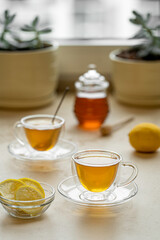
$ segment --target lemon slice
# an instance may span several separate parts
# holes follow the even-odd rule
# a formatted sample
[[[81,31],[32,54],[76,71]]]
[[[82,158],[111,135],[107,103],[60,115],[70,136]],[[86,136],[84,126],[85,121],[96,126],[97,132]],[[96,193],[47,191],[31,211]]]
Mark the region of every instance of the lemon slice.
[[[38,190],[39,190],[42,195],[42,198],[45,198],[45,194],[44,190],[40,184],[40,183],[35,180],[28,178],[20,178],[22,179],[18,179],[23,182],[27,185],[33,187],[34,187]]]
[[[18,188],[25,185],[25,183],[20,180],[12,179],[8,179],[3,181],[0,183],[0,195],[1,195],[7,199],[11,199],[11,200],[15,199],[15,193]]]
[[[15,194],[15,199],[19,201],[27,201],[25,202],[21,203],[19,202],[18,205],[23,207],[21,210],[26,213],[34,216],[40,214],[43,208],[44,207],[35,207],[34,206],[39,205],[43,203],[45,201],[31,202],[33,203],[28,202],[29,201],[42,199],[43,197],[42,193],[37,189],[34,187],[25,185],[18,188]],[[27,208],[27,206],[32,206],[33,206],[33,208]],[[26,208],[23,208],[25,207],[26,205]]]
[[[39,190],[34,187],[26,185],[22,186],[20,186],[17,190],[15,194],[15,199],[19,201],[29,201],[41,199],[43,198],[43,196]]]

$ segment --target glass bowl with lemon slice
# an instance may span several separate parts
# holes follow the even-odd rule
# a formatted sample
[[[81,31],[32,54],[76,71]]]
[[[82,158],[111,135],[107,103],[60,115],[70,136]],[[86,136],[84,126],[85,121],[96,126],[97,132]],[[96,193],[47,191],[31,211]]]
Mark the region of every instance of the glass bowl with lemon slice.
[[[41,216],[48,208],[54,199],[55,197],[55,190],[51,185],[44,183],[40,183],[35,180],[27,178],[23,178],[19,179],[8,179],[1,182],[0,183],[0,201],[5,210],[12,216],[19,218],[25,219],[29,219]]]

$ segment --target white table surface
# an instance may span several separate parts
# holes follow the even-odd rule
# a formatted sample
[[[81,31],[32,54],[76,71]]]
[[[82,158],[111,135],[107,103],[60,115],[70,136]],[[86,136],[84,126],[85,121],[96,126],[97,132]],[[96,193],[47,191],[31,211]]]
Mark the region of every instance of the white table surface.
[[[77,122],[73,113],[74,95],[68,95],[60,110],[58,115],[64,117],[66,121],[66,126],[64,138],[76,142],[79,150],[90,148],[101,148],[115,151],[119,153],[123,156],[124,161],[129,161],[136,164],[139,170],[138,176],[136,180],[139,190],[137,195],[130,201],[124,204],[114,208],[109,208],[99,209],[83,207],[68,201],[64,198],[56,190],[56,196],[55,200],[43,216],[30,220],[25,220],[17,219],[8,215],[0,205],[0,240],[26,240],[30,239],[39,240],[43,239],[50,240],[80,240],[84,239],[103,240],[160,240],[160,149],[156,153],[148,154],[136,153],[129,143],[128,138],[128,134],[132,127],[141,122],[150,122],[160,125],[160,108],[140,108],[132,107],[120,104],[110,97],[110,113],[105,123],[113,123],[123,119],[129,116],[133,116],[136,118],[130,123],[110,136],[106,137],[101,137],[99,131],[88,132],[80,130],[77,126]],[[56,188],[59,182],[71,175],[70,158],[67,158],[64,162],[60,161],[57,167],[51,172],[45,173],[28,171],[24,168],[19,168],[16,164],[12,156],[8,153],[7,146],[14,139],[13,134],[13,124],[22,117],[26,115],[44,113],[51,114],[55,111],[60,95],[54,104],[46,107],[34,110],[18,111],[0,110],[0,181],[9,178],[15,178],[28,177],[40,181],[49,183]]]

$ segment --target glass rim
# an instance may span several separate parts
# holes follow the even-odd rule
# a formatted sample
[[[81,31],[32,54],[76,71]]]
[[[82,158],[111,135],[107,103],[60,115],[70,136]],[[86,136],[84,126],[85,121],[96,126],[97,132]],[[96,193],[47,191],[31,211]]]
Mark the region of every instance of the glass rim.
[[[50,188],[50,193],[48,197],[47,195],[47,197],[35,200],[24,201],[18,200],[8,199],[2,196],[0,196],[0,201],[3,205],[4,202],[2,201],[8,201],[9,203],[13,203],[14,206],[14,203],[30,203],[32,205],[33,203],[37,203],[38,204],[40,202],[44,201],[48,201],[54,197],[55,195],[55,191],[54,187],[53,187],[49,184],[42,182],[39,183],[43,186],[45,187],[43,188],[48,187]],[[37,206],[36,204],[35,206]],[[26,207],[25,205],[24,207]]]
[[[59,123],[55,123],[51,125],[45,124],[47,125],[40,126],[36,126],[33,124],[27,123],[24,121],[31,119],[38,118],[36,119],[45,118],[53,119],[54,115],[44,114],[36,114],[34,115],[29,115],[24,117],[20,119],[21,124],[25,127],[33,129],[53,129],[61,127],[64,123],[65,121],[62,117],[56,116],[55,115],[55,119],[60,120],[60,122]]]
[[[99,167],[101,166],[105,166],[114,165],[121,162],[122,160],[122,156],[116,152],[114,151],[107,150],[101,149],[88,149],[80,151],[79,151],[72,156],[72,160],[75,162],[84,166],[92,166],[94,167],[99,166]],[[80,158],[83,157],[83,159],[89,157],[87,156],[97,157],[101,156],[104,157],[109,157],[109,154],[111,157],[115,156],[114,160],[115,159],[116,160],[114,164],[97,164],[99,163],[94,164],[84,163],[80,163],[82,162],[78,160],[82,159]],[[94,155],[95,153],[95,156]]]

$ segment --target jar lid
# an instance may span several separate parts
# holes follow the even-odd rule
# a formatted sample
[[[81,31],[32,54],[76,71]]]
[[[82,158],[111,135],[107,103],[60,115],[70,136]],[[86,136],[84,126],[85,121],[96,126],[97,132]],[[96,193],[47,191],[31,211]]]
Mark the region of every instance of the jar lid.
[[[104,76],[103,76],[99,73],[98,73],[96,69],[96,65],[94,64],[89,64],[88,69],[89,67],[89,70],[81,76],[79,77],[79,81],[75,83],[76,88],[83,90],[89,90],[87,91],[97,90],[106,89],[109,85],[109,84],[106,80]]]

